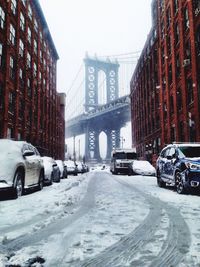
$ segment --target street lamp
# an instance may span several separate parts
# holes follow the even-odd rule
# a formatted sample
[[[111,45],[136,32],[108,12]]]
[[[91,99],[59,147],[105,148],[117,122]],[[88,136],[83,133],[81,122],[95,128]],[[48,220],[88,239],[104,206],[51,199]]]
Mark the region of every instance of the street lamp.
[[[123,148],[123,145],[125,141],[125,137],[124,139],[123,136],[120,136],[121,148]]]

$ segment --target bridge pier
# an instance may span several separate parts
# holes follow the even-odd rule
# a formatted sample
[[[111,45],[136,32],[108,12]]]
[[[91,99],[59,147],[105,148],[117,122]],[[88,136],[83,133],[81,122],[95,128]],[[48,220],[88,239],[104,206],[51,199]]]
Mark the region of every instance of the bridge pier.
[[[102,161],[101,160],[99,148],[99,135],[100,131],[95,129],[90,128],[90,126],[88,125],[86,130],[85,141],[85,155],[86,161],[90,161],[93,160],[98,162]]]
[[[111,156],[111,153],[113,149],[121,147],[120,146],[120,128],[116,129],[111,129],[113,130],[109,129],[105,131],[105,132],[107,136],[107,147],[106,160],[110,160]]]

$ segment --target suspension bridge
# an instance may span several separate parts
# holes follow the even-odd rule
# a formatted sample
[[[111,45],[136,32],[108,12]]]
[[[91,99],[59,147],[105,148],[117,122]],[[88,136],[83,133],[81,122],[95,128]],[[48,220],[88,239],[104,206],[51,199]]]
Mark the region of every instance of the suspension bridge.
[[[76,136],[84,134],[85,142],[84,156],[87,161],[94,161],[98,162],[102,161],[100,153],[100,135],[103,131],[107,138],[106,159],[110,160],[111,151],[115,148],[120,147],[121,141],[120,131],[130,120],[130,100],[129,96],[130,88],[130,80],[141,51],[108,56],[97,57],[96,55],[93,57],[86,55],[84,60],[79,69],[67,93],[66,110],[66,138],[73,137],[74,147],[73,153],[75,158],[75,140]]]

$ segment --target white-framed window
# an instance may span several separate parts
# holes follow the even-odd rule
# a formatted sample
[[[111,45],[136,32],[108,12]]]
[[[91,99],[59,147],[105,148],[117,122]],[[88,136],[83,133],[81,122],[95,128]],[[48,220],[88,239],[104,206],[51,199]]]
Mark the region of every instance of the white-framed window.
[[[11,23],[10,25],[10,34],[9,39],[12,45],[13,44],[14,46],[15,42],[15,29],[13,25]]]
[[[5,13],[1,6],[0,7],[0,26],[3,30],[4,27],[5,21]]]
[[[19,72],[19,76],[22,81],[23,79],[23,71],[20,67]]]
[[[31,38],[32,32],[31,34],[31,30],[28,26],[28,33],[27,31],[28,37],[27,35],[28,41],[31,45]]]
[[[14,15],[16,14],[16,7],[17,5],[16,0],[11,0],[11,9]]]
[[[26,6],[26,0],[21,0],[24,6]]]
[[[30,68],[31,68],[31,56],[29,52],[27,52],[27,67]]]
[[[41,30],[40,33],[40,41],[42,44],[43,36]]]
[[[44,51],[46,51],[47,46],[45,41],[44,43]]]
[[[34,38],[34,52],[37,56],[37,42]]]
[[[35,62],[34,61],[33,68],[33,74],[35,78],[37,75],[37,66]]]
[[[40,62],[42,62],[42,51],[40,49]]]
[[[44,58],[43,63],[44,69],[46,69],[46,60]]]
[[[19,54],[22,58],[23,57],[24,49],[24,44],[22,40],[20,38],[19,43]]]
[[[34,28],[37,33],[38,31],[38,23],[36,19],[34,19]]]
[[[39,70],[39,80],[41,83],[42,78],[42,74]]]
[[[28,7],[28,16],[30,19],[31,21],[32,19],[32,9],[30,5]]]
[[[11,55],[10,57],[9,70],[10,77],[13,79],[14,79],[14,59]]]
[[[27,93],[30,98],[31,95],[31,83],[29,77],[27,80]]]
[[[23,32],[25,28],[25,20],[24,16],[22,12],[20,12],[20,27],[22,30]]]

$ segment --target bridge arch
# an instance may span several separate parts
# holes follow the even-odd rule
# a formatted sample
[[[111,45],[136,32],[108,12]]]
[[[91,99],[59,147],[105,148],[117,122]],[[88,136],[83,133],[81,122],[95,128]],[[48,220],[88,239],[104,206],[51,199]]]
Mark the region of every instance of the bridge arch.
[[[85,111],[87,112],[97,108],[99,104],[98,79],[98,73],[100,72],[104,72],[105,74],[106,92],[106,103],[107,103],[114,100],[118,98],[119,94],[118,75],[119,66],[118,62],[111,62],[109,59],[105,61],[104,60],[100,60],[96,58],[91,58],[87,57],[84,59],[85,65]]]

